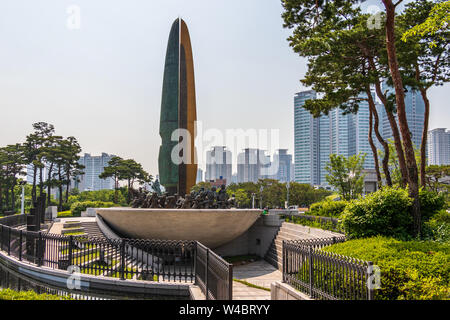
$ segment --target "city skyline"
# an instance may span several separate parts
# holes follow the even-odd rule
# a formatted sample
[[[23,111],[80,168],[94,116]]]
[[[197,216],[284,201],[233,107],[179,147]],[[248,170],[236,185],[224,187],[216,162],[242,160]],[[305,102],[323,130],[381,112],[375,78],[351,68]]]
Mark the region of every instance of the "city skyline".
[[[185,18],[194,37],[193,41],[198,99],[198,118],[210,127],[222,130],[233,128],[280,129],[280,148],[294,150],[294,117],[292,111],[292,95],[306,89],[299,82],[306,72],[306,61],[293,52],[286,40],[291,31],[282,28],[281,2],[260,3],[254,0],[223,3],[168,1],[162,5],[153,3],[131,4],[114,1],[77,1],[81,14],[81,26],[79,30],[68,29],[66,24],[68,16],[67,9],[72,3],[67,1],[31,3],[20,1],[0,3],[0,37],[3,49],[0,53],[0,88],[2,92],[3,119],[17,119],[7,122],[3,120],[0,127],[0,146],[22,141],[32,130],[31,124],[40,121],[52,122],[60,135],[77,137],[84,153],[99,154],[105,150],[125,158],[132,158],[141,163],[148,172],[154,175],[158,173],[157,163],[159,145],[158,124],[165,50],[170,23],[178,15]],[[430,129],[446,127],[450,120],[450,116],[446,110],[448,85],[430,89],[431,103]]]

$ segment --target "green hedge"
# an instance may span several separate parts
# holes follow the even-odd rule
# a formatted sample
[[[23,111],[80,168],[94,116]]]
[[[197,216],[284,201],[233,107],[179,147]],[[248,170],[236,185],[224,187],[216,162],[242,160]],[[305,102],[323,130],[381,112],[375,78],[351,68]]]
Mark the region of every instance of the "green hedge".
[[[425,239],[433,240],[440,242],[450,242],[450,213],[444,209],[432,217],[429,221],[425,222],[424,227],[422,232]]]
[[[381,289],[375,290],[375,298],[382,300],[411,300],[450,299],[450,244],[444,244],[431,241],[401,241],[391,238],[378,236],[370,238],[350,240],[346,242],[333,245],[322,249],[323,250],[372,262],[380,268],[381,276]]]
[[[316,216],[334,217],[337,218],[341,215],[348,203],[347,201],[338,201],[326,200],[311,205],[310,209],[308,212],[309,215]]]
[[[352,201],[347,205],[341,217],[344,230],[346,234],[349,238],[361,238],[379,235],[390,236],[404,240],[411,240],[413,237],[413,220],[411,212],[411,208],[413,201],[408,195],[408,191],[401,188],[394,188],[384,187],[384,188],[368,195],[364,198],[360,198]],[[419,196],[421,209],[422,223],[425,224],[430,218],[441,210],[445,205],[444,196],[441,194],[421,189]]]
[[[116,206],[117,205],[112,202],[91,201],[87,201],[83,202],[77,202],[73,203],[71,207],[71,211],[73,216],[80,216],[82,211],[86,211],[87,208],[107,208]]]
[[[33,291],[15,291],[11,289],[0,289],[0,300],[73,300],[72,298],[68,297],[55,295],[45,294],[39,294]]]

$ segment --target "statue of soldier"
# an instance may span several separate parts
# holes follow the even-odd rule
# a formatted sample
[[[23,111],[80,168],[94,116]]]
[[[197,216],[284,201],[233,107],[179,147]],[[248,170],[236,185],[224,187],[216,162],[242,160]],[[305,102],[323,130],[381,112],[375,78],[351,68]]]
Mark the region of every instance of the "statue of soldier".
[[[228,201],[229,197],[226,191],[226,186],[223,184],[219,190],[218,192],[217,199],[217,204],[218,208],[222,209],[226,209],[228,205]]]
[[[238,208],[238,206],[235,196],[235,194],[232,194],[231,198],[227,201],[227,204],[228,208]]]
[[[190,194],[186,194],[185,198],[180,208],[187,209],[191,208],[193,204],[192,201],[193,203],[193,198],[192,193]]]
[[[177,198],[178,200],[178,195],[176,194],[172,196],[168,196],[166,202],[166,206],[164,207],[171,209],[176,208]]]
[[[159,204],[159,200],[158,195],[155,191],[154,193],[152,193],[150,201],[150,205],[149,208],[160,208]]]
[[[133,189],[130,189],[131,195],[134,199],[132,201],[131,206],[134,208],[138,208],[142,206],[145,200],[146,194],[147,193],[143,192],[142,188],[138,188],[140,189],[137,191]]]
[[[161,195],[162,193],[160,188],[160,184],[158,179],[157,178],[153,184],[152,183],[152,188],[156,193],[157,195]]]
[[[204,188],[202,187],[199,192],[195,195],[194,202],[194,206],[191,208],[199,209],[203,208],[204,202],[203,204],[205,197],[206,199],[206,193]]]
[[[159,208],[166,208],[166,202],[167,194],[166,193],[162,194],[162,195],[158,197],[158,204]]]
[[[216,202],[217,193],[216,191],[216,187],[213,186],[211,189],[206,192],[206,196],[203,202],[203,204],[204,208],[208,209],[215,208]]]

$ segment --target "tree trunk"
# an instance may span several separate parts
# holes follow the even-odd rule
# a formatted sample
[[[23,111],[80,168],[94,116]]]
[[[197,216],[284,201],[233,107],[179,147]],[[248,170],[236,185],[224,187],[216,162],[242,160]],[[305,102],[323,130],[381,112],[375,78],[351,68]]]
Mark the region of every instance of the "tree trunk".
[[[53,163],[51,163],[49,169],[47,180],[47,201],[49,207],[51,203],[51,174],[53,170]]]
[[[11,209],[13,212],[13,213],[17,212],[15,210],[15,193],[14,191],[15,185],[13,182],[11,189]]]
[[[390,153],[388,144],[382,137],[379,131],[379,118],[378,113],[376,109],[375,103],[371,93],[370,88],[366,88],[366,92],[368,96],[369,109],[371,110],[370,116],[374,116],[374,128],[375,134],[378,140],[382,144],[384,151],[384,155],[382,163],[384,175],[385,173],[386,183],[388,186],[392,186],[392,180],[390,175],[389,166],[389,157]],[[372,127],[371,123],[369,127]],[[378,157],[376,159],[378,162]]]
[[[69,195],[70,183],[70,173],[68,172],[66,173],[67,177],[66,189],[65,194],[65,201],[67,204]]]
[[[43,180],[43,169],[41,166],[39,169],[40,182],[39,185],[40,196],[42,194],[44,189]]]
[[[427,96],[427,93],[425,89],[421,88],[420,91],[425,104],[424,125],[422,136],[420,151],[420,157],[421,161],[420,166],[420,178],[421,186],[425,188],[426,186],[426,149],[428,129],[429,124],[430,104],[429,100]]]
[[[373,115],[372,108],[369,108],[369,130],[368,137],[369,143],[373,153],[375,168],[377,177],[378,189],[382,188],[382,180],[379,165],[379,161],[377,151],[377,149],[375,145],[372,137],[373,129]]]
[[[118,181],[117,177],[113,178],[115,179],[115,190],[114,199],[115,197],[114,201],[117,205],[118,201]]]
[[[37,192],[36,187],[37,169],[37,168],[34,164],[33,167],[33,179],[32,196],[32,202],[34,203],[36,201],[37,197],[36,192]]]
[[[420,236],[421,226],[421,218],[419,196],[418,176],[417,165],[415,158],[414,150],[411,138],[411,134],[407,122],[404,97],[404,90],[403,83],[399,69],[396,53],[395,40],[395,7],[391,0],[383,0],[386,10],[386,25],[387,47],[387,51],[389,66],[396,94],[396,102],[398,119],[400,130],[402,136],[408,175],[409,196],[413,198],[412,214],[414,221],[414,233],[416,237]]]
[[[378,98],[379,98],[384,106],[387,117],[390,125],[394,140],[394,144],[396,149],[402,181],[400,183],[402,187],[406,187],[408,183],[408,176],[406,166],[406,162],[401,139],[397,123],[391,109],[389,110],[386,97],[381,88],[381,85],[379,79],[376,79],[375,83],[375,87]],[[375,62],[374,64],[373,57],[369,59],[370,66],[372,70],[376,71]],[[383,161],[383,166],[385,165],[384,161],[389,161],[389,157],[388,159]],[[377,135],[378,140],[382,139],[381,135],[379,139]],[[386,153],[386,149],[383,144],[385,151]],[[389,147],[388,146],[387,142],[384,143]],[[388,153],[389,155],[389,148]]]
[[[420,180],[421,186],[425,188],[426,186],[426,150],[427,138],[429,123],[430,108],[430,104],[429,100],[427,96],[427,90],[424,86],[419,85],[419,90],[421,94],[425,106],[424,121],[424,127],[423,129],[420,150]],[[416,77],[416,81],[420,84],[420,71],[419,66],[416,62],[415,67]],[[439,58],[436,60],[439,61]]]
[[[4,212],[3,211],[3,190],[1,180],[0,182],[0,213]]]
[[[6,201],[5,206],[6,210],[9,211],[9,189],[7,186],[5,189],[6,194],[5,192],[5,203]]]
[[[62,211],[62,203],[63,197],[62,184],[62,180],[61,169],[59,165],[58,170],[58,175],[59,183],[58,187],[59,191],[59,201],[58,210],[61,211]]]

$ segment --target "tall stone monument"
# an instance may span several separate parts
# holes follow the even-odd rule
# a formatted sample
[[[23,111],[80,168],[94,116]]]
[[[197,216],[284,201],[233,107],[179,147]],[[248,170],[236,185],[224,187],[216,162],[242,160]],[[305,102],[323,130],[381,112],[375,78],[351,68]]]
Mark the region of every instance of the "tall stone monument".
[[[171,29],[167,48],[163,84],[160,124],[160,134],[162,141],[158,158],[160,182],[169,194],[178,194],[183,196],[190,192],[190,188],[196,183],[197,167],[195,160],[195,147],[194,143],[195,137],[196,104],[193,57],[189,33],[186,23],[178,17],[173,24]],[[172,133],[178,129],[186,129],[190,135],[190,140],[183,141],[183,137],[178,134],[178,141],[172,141]],[[172,152],[178,153],[179,157],[190,158],[190,161],[178,164],[173,161]],[[180,147],[180,142],[184,142],[184,148]]]

